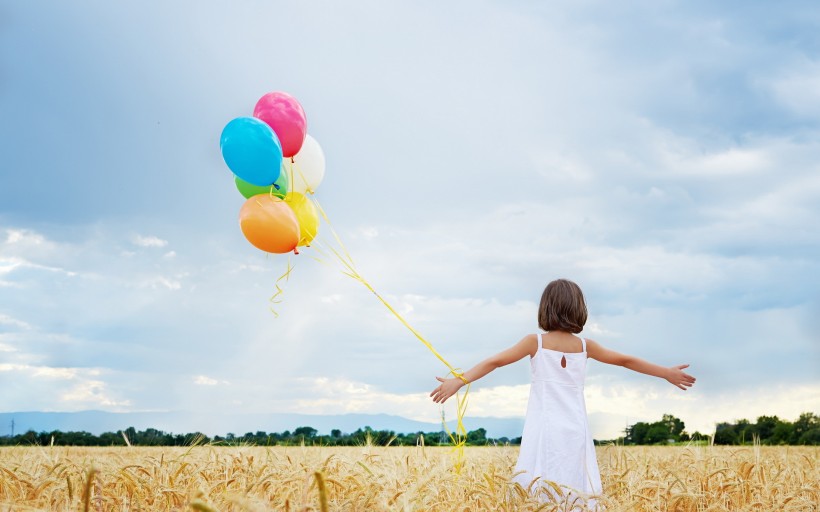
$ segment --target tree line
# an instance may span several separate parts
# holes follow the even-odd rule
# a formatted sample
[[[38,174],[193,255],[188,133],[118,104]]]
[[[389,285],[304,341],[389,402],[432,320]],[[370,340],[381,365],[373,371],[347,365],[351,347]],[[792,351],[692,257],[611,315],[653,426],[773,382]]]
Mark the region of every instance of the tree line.
[[[320,445],[325,446],[359,446],[367,444],[377,446],[452,445],[450,437],[445,431],[433,432],[399,433],[389,430],[375,430],[368,426],[347,434],[333,428],[329,435],[319,435],[318,430],[309,426],[300,426],[292,431],[276,432],[248,432],[240,437],[230,432],[224,436],[210,437],[202,433],[174,434],[151,428],[139,431],[132,427],[114,432],[106,432],[97,436],[87,432],[62,432],[58,430],[38,433],[32,430],[13,436],[0,437],[0,446],[29,445],[88,446],[190,446],[198,444],[276,446]],[[712,436],[697,432],[687,433],[684,422],[670,414],[664,414],[660,420],[652,423],[638,422],[627,427],[624,436],[610,441],[594,441],[598,444],[651,445],[696,442],[712,442],[718,445],[737,445],[757,443],[768,445],[820,445],[820,416],[809,412],[801,414],[793,423],[774,416],[759,416],[754,424],[745,419],[718,423]],[[467,432],[466,445],[474,446],[520,444],[521,438],[490,438],[483,427]]]
[[[758,443],[766,445],[820,445],[820,416],[807,411],[792,423],[774,416],[761,416],[753,423],[745,419],[737,420],[733,423],[723,422],[717,424],[713,436],[702,434],[696,431],[691,434],[686,432],[684,422],[672,415],[666,413],[660,421],[651,423],[639,422],[626,427],[624,436],[611,442],[628,445],[648,445],[706,441],[719,445],[738,445]]]
[[[0,437],[0,446],[28,445],[85,446],[187,446],[203,444],[211,444],[231,446],[249,445],[264,446],[296,446],[303,445],[344,446],[358,446],[368,444],[379,446],[412,446],[416,445],[435,446],[452,444],[450,437],[446,431],[435,432],[397,433],[390,430],[375,430],[368,426],[351,433],[343,433],[338,429],[332,429],[329,435],[319,435],[318,430],[309,426],[301,426],[291,431],[287,430],[281,433],[260,431],[247,433],[241,436],[231,433],[210,437],[202,433],[174,434],[151,428],[139,431],[132,427],[114,432],[106,432],[97,436],[87,432],[64,432],[57,430],[49,432],[37,432],[30,430],[19,435]],[[467,433],[466,445],[520,444],[521,437],[511,439],[506,437],[488,438],[483,427]]]
[[[810,413],[802,413],[796,421],[792,422],[782,420],[775,416],[760,416],[754,424],[744,419],[733,423],[717,423],[714,440],[715,444],[749,444],[755,442],[770,445],[786,444],[799,445],[820,445],[820,416]]]

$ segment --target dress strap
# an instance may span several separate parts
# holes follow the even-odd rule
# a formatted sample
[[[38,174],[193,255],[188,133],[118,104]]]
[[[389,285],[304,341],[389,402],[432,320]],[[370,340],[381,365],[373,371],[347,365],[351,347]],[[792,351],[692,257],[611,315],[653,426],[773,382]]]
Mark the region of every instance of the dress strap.
[[[579,336],[580,339],[582,343],[582,353],[587,351],[586,346],[586,342],[584,338]]]
[[[544,333],[539,332],[537,335],[537,349],[536,354],[538,351],[543,345],[543,340],[542,338]]]

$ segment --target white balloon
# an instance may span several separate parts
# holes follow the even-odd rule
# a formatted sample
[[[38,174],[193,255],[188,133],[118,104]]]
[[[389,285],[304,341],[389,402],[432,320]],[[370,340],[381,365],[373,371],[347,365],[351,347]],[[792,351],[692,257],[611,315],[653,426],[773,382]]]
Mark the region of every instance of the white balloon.
[[[283,159],[283,167],[282,171],[287,173],[289,180],[289,190],[293,192],[312,194],[322,181],[325,173],[325,158],[322,150],[318,143],[309,133],[306,137],[300,150],[292,159],[288,158]]]

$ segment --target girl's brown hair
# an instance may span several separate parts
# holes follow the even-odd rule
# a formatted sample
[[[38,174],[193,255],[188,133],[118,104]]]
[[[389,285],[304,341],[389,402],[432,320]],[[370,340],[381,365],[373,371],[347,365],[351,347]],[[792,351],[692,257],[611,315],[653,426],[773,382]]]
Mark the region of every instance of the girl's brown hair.
[[[587,320],[588,312],[583,293],[577,283],[564,279],[558,279],[548,283],[542,295],[538,315],[538,324],[544,331],[561,331],[575,333],[581,332]]]

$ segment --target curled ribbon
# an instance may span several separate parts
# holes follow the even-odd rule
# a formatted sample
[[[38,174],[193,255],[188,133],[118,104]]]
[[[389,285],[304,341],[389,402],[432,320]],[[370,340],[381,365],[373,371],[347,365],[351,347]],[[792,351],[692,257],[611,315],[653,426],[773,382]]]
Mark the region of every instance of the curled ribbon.
[[[278,318],[279,315],[274,306],[274,305],[282,303],[282,299],[280,297],[284,292],[283,288],[280,286],[280,282],[284,279],[286,283],[293,269],[290,257],[288,259],[286,271],[275,281],[274,285],[276,289],[275,293],[268,299],[271,304],[270,309],[274,316]]]

